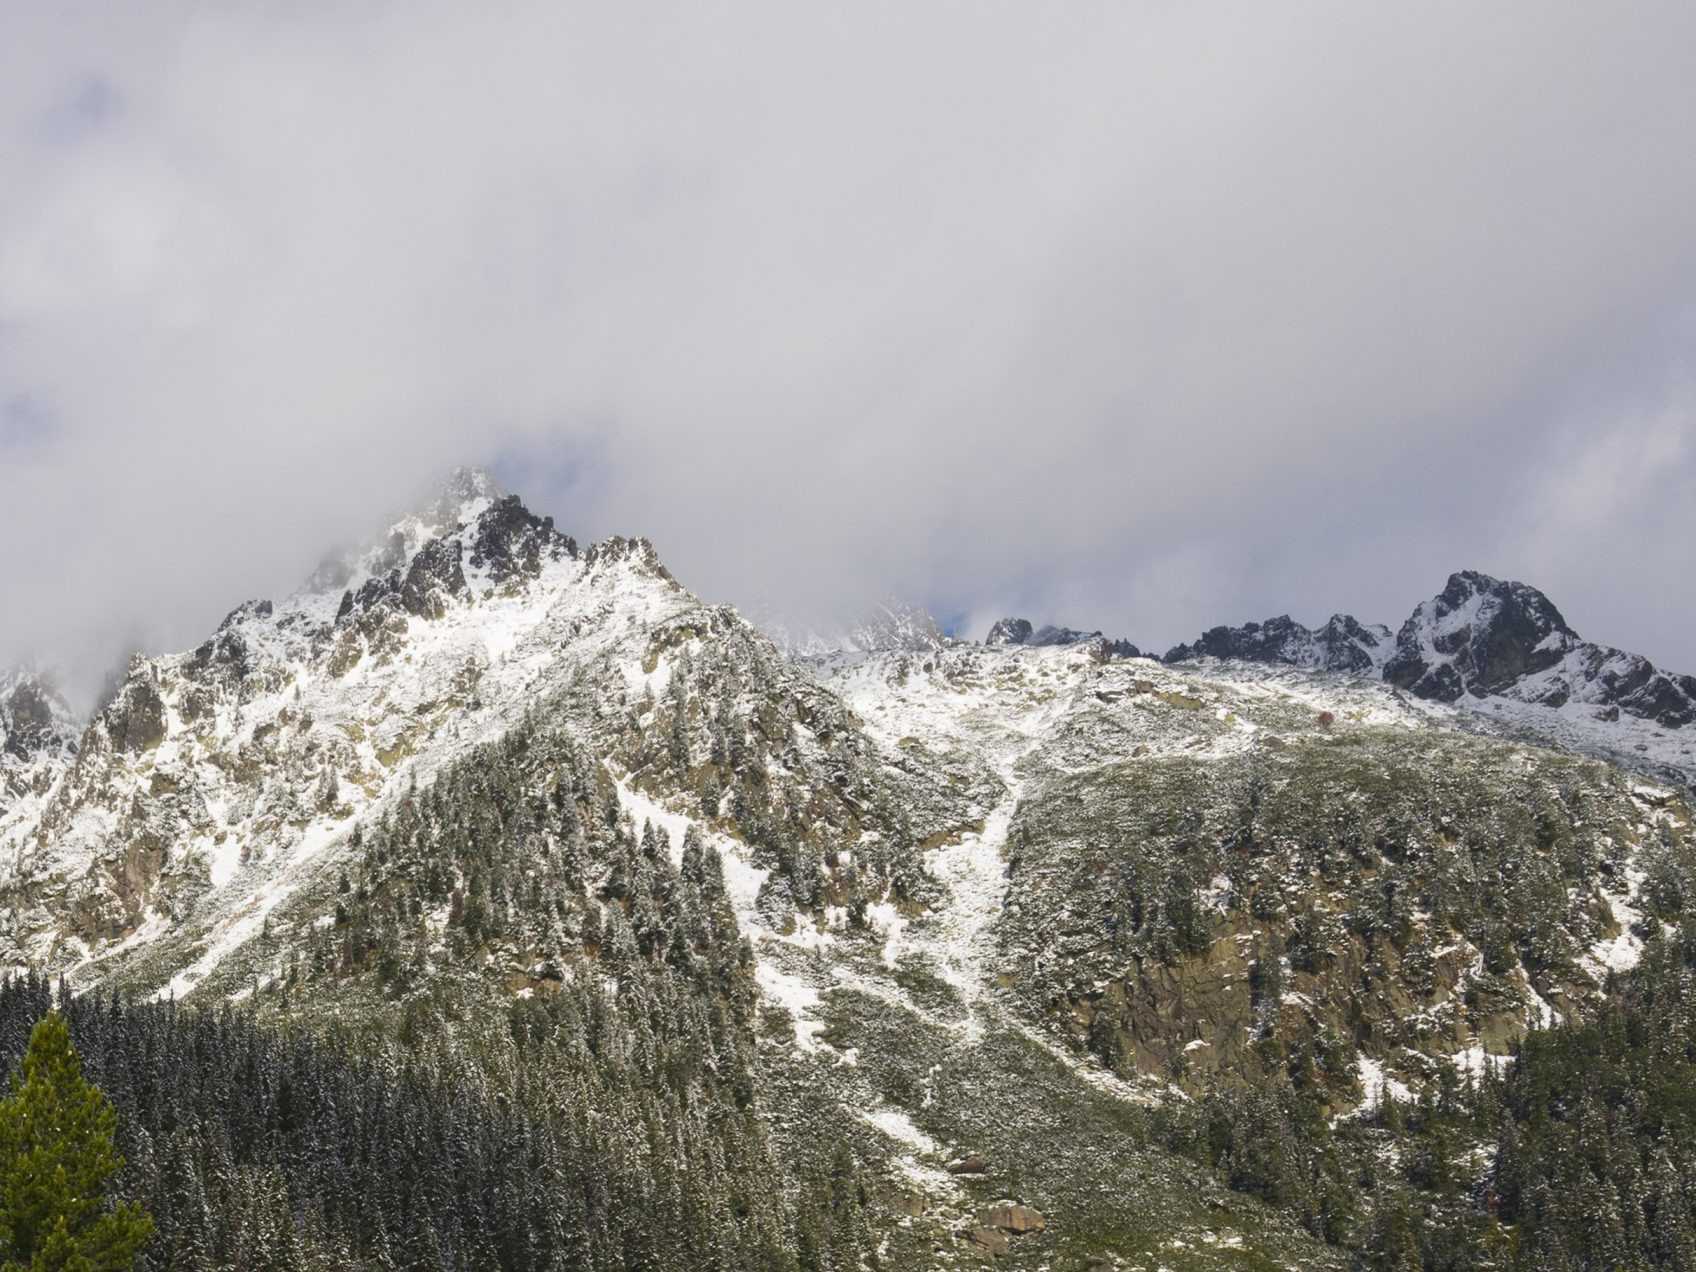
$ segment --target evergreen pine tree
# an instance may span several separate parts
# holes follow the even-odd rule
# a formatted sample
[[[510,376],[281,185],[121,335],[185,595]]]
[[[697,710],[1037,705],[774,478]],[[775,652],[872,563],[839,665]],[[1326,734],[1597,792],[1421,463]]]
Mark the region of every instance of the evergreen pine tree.
[[[4,1272],[115,1272],[129,1268],[152,1232],[152,1220],[134,1202],[108,1208],[106,1189],[123,1162],[112,1144],[117,1114],[101,1091],[85,1079],[64,1018],[51,1011],[35,1024],[9,1098],[0,1102],[0,1253]]]

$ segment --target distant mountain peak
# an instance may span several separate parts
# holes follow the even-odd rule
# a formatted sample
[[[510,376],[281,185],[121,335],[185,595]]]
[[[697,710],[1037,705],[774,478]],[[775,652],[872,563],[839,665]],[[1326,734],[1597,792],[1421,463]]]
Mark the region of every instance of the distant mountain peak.
[[[1521,678],[1551,669],[1582,641],[1557,608],[1540,590],[1516,581],[1506,581],[1468,569],[1450,575],[1441,593],[1417,607],[1398,633],[1396,654],[1385,667],[1385,679],[1420,696],[1451,702],[1468,693],[1476,697],[1507,690]]]
[[[71,752],[75,749],[79,732],[75,717],[59,691],[52,673],[33,667],[22,667],[0,672],[0,758],[26,763],[41,753],[57,750]]]
[[[1033,626],[1028,619],[1008,617],[996,621],[991,627],[983,642],[988,646],[1025,645],[1033,633]]]
[[[1419,696],[1444,701],[1496,698],[1555,709],[1582,707],[1608,721],[1622,713],[1672,729],[1696,723],[1696,677],[1666,673],[1642,656],[1582,639],[1546,595],[1533,586],[1468,570],[1450,575],[1442,592],[1417,607],[1398,633],[1396,654],[1384,668],[1384,679]]]
[[[1086,631],[1050,624],[1035,628],[1029,620],[1018,617],[1007,617],[996,621],[991,627],[983,642],[989,646],[1051,647],[1100,642],[1106,654],[1115,657],[1140,657],[1142,652],[1129,640],[1108,638],[1100,630]]]
[[[1206,657],[1344,672],[1378,679],[1427,700],[1474,705],[1534,728],[1575,731],[1612,753],[1658,751],[1652,729],[1677,729],[1696,723],[1696,677],[1666,673],[1640,655],[1583,640],[1548,596],[1529,584],[1468,569],[1450,573],[1441,591],[1417,606],[1392,639],[1388,628],[1364,624],[1338,613],[1320,628],[1310,629],[1284,615],[1238,626],[1210,628],[1193,643],[1176,646],[1164,656],[1169,664]],[[1643,723],[1628,727],[1618,723],[1622,714]],[[1559,717],[1537,714],[1535,708],[1560,713]]]
[[[919,653],[933,652],[948,646],[952,642],[926,608],[890,596],[854,618],[814,622],[794,621],[773,607],[754,607],[751,620],[789,657],[807,659],[826,658],[842,654]]]
[[[1207,630],[1193,644],[1181,644],[1166,652],[1163,660],[1171,664],[1206,657],[1266,663],[1276,663],[1358,675],[1375,675],[1392,652],[1390,629],[1381,625],[1363,624],[1352,616],[1338,613],[1317,629],[1310,629],[1285,614],[1235,627],[1221,626]]]

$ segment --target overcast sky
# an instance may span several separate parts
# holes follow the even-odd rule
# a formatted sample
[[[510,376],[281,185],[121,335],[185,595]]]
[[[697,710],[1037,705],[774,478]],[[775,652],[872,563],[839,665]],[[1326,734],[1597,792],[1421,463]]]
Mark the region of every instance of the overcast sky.
[[[82,668],[130,644],[189,646],[243,597],[287,592],[318,559],[453,462],[486,463],[578,537],[645,532],[682,580],[708,598],[820,613],[891,593],[923,601],[976,636],[1001,612],[1107,629],[1160,649],[1209,625],[1286,611],[1313,623],[1340,609],[1395,626],[1455,568],[1473,567],[1541,585],[1582,633],[1696,670],[1696,6],[1688,4],[890,3],[95,5],[11,2],[0,13],[0,661],[33,649]]]

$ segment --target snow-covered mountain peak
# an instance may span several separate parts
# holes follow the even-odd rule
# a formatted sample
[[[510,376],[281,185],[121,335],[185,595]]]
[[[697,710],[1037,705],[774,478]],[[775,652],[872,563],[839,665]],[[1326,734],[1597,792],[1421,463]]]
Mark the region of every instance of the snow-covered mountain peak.
[[[1389,629],[1339,614],[1312,630],[1284,615],[1236,627],[1216,627],[1164,655],[1169,664],[1204,658],[1287,665],[1382,679],[1418,697],[1468,707],[1506,725],[1567,747],[1598,753],[1688,781],[1696,774],[1696,742],[1686,731],[1696,720],[1696,677],[1666,673],[1641,656],[1581,639],[1547,595],[1529,585],[1466,569],[1450,574],[1442,591],[1417,606],[1392,640]]]
[[[1451,702],[1468,693],[1477,697],[1506,690],[1520,677],[1549,670],[1582,643],[1555,605],[1536,588],[1514,581],[1503,581],[1472,570],[1451,574],[1443,591],[1416,607],[1397,635],[1397,653],[1386,667],[1385,678],[1422,696]]]
[[[38,959],[64,968],[109,954],[123,941],[194,918],[211,948],[237,941],[308,873],[319,853],[389,802],[405,783],[510,730],[537,702],[589,667],[618,694],[639,674],[653,630],[702,605],[674,582],[647,540],[614,537],[581,552],[573,539],[473,474],[458,476],[448,502],[397,523],[382,556],[366,555],[339,591],[308,588],[280,602],[250,601],[234,609],[207,640],[189,652],[134,660],[118,691],[88,727],[74,756],[68,750],[0,799],[0,963]],[[204,967],[186,969],[175,985],[181,993],[218,960],[210,954]]]
[[[1088,631],[1052,624],[1035,627],[1029,620],[1018,617],[1008,617],[995,621],[983,641],[988,647],[1022,646],[1035,648],[1087,644],[1095,644],[1105,657],[1140,657],[1140,650],[1128,640],[1107,638],[1100,630]]]
[[[1478,696],[1503,690],[1520,677],[1549,669],[1582,642],[1553,603],[1535,587],[1468,570],[1451,574],[1442,593],[1418,606],[1398,633],[1396,653],[1384,672],[1390,681],[1421,695],[1452,702],[1466,692]]]
[[[360,587],[367,579],[404,568],[424,544],[476,521],[485,511],[509,497],[490,474],[481,468],[456,467],[409,509],[393,517],[382,530],[361,546],[331,554],[314,570],[301,591],[319,595]]]
[[[1393,651],[1390,629],[1382,625],[1362,623],[1348,614],[1334,614],[1322,627],[1310,629],[1286,614],[1235,627],[1219,626],[1205,632],[1192,644],[1179,645],[1165,653],[1164,662],[1177,663],[1204,657],[1289,665],[1331,672],[1375,676]]]
[[[44,753],[74,751],[79,730],[73,713],[59,692],[52,675],[34,668],[0,669],[0,756],[23,764]]]
[[[853,619],[820,623],[797,622],[772,607],[755,607],[751,619],[787,657],[809,660],[886,653],[933,653],[948,646],[952,642],[926,608],[889,597]]]

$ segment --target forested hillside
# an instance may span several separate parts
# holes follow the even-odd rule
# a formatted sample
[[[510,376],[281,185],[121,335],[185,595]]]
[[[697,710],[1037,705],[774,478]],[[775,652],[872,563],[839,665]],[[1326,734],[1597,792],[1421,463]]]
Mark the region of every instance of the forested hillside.
[[[148,1268],[731,1269],[788,1272],[999,1266],[1024,1269],[1687,1267],[1695,853],[1690,796],[1653,756],[1635,771],[1357,675],[1284,630],[1277,658],[1158,662],[1097,634],[1008,623],[988,645],[959,641],[910,615],[789,656],[733,610],[689,595],[644,540],[616,537],[583,548],[476,473],[463,474],[368,547],[326,564],[294,597],[243,604],[193,652],[137,659],[81,732],[37,678],[10,681],[0,802],[0,949],[13,975],[0,997],[0,1056],[9,1064],[54,999],[118,1116],[122,1192],[155,1216]]]

